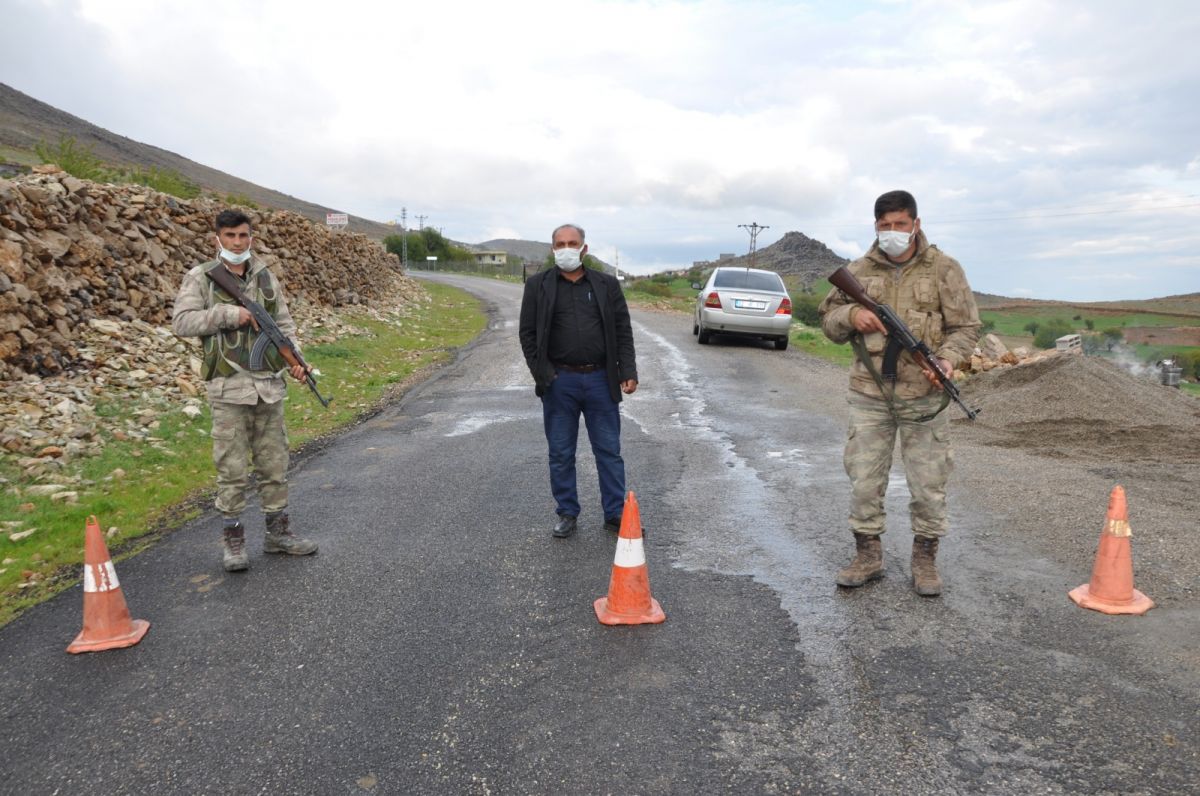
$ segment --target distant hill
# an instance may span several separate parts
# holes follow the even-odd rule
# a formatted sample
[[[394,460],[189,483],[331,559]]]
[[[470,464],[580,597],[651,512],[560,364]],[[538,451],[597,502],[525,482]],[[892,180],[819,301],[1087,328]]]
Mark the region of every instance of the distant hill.
[[[783,275],[799,276],[805,283],[811,283],[826,277],[840,266],[847,264],[849,260],[836,254],[823,243],[796,231],[786,233],[779,241],[756,251],[752,267],[774,271]],[[750,259],[747,255],[715,261],[713,265],[740,267],[750,266]]]
[[[1200,317],[1200,293],[1183,294],[1151,299],[1095,302],[1074,302],[1025,298],[1015,298],[979,293],[975,293],[979,309],[989,310],[1062,307],[1112,314],[1139,312],[1186,317]]]
[[[477,244],[473,244],[474,248],[504,251],[510,255],[521,258],[530,263],[541,263],[551,251],[550,243],[546,243],[516,239],[494,239]]]
[[[230,194],[245,196],[261,206],[297,212],[319,223],[325,223],[325,213],[339,211],[266,188],[195,162],[175,153],[116,134],[33,98],[0,82],[0,161],[5,161],[5,149],[18,150],[6,158],[22,166],[34,161],[29,157],[39,141],[55,146],[62,136],[73,138],[81,146],[90,148],[97,157],[111,165],[166,169],[174,170],[220,198]],[[350,215],[349,230],[380,239],[396,231],[394,227]]]

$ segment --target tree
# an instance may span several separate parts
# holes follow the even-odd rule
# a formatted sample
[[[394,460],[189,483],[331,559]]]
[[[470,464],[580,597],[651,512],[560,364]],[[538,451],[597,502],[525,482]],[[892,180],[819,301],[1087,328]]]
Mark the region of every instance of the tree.
[[[1037,321],[1031,321],[1024,326],[1023,329],[1028,332],[1032,335],[1036,336],[1040,325]]]
[[[1123,340],[1123,330],[1119,327],[1110,327],[1100,331],[1103,337],[1108,351],[1112,351],[1115,346]]]

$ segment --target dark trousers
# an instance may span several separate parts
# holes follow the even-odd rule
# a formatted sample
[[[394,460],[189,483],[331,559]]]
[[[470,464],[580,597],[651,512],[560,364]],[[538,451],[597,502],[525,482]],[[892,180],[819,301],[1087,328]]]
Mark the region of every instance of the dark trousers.
[[[580,511],[576,483],[576,455],[580,414],[584,418],[599,477],[599,485],[605,518],[620,518],[623,510],[625,483],[624,463],[620,453],[620,421],[619,406],[610,395],[605,371],[601,369],[586,374],[558,369],[557,376],[542,396],[544,426],[548,444],[550,480],[558,514],[579,517]]]

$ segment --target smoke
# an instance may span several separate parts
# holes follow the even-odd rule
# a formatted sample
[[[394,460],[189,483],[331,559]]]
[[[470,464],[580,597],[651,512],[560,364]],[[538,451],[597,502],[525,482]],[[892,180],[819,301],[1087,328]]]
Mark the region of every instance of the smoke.
[[[1123,344],[1117,344],[1112,350],[1112,362],[1136,377],[1158,380],[1160,376],[1159,368],[1140,361],[1132,348]]]

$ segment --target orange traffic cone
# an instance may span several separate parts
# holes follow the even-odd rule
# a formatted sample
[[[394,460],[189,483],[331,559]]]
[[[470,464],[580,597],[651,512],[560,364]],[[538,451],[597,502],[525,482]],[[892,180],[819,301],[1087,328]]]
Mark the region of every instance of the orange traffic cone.
[[[1122,486],[1118,485],[1111,491],[1105,527],[1102,532],[1090,583],[1082,585],[1069,592],[1069,596],[1077,605],[1108,614],[1144,614],[1155,605],[1150,598],[1133,588],[1133,578],[1131,548],[1131,531],[1127,518],[1126,496]]]
[[[629,492],[625,502],[608,595],[595,601],[594,606],[599,622],[607,625],[661,623],[666,617],[658,602],[651,596],[648,579],[648,571],[643,546],[642,529],[637,501],[633,492]]]
[[[138,643],[149,629],[149,622],[142,620],[132,620],[96,517],[89,516],[86,525],[84,575],[84,615],[82,631],[67,648],[68,653],[92,652],[132,646]]]

